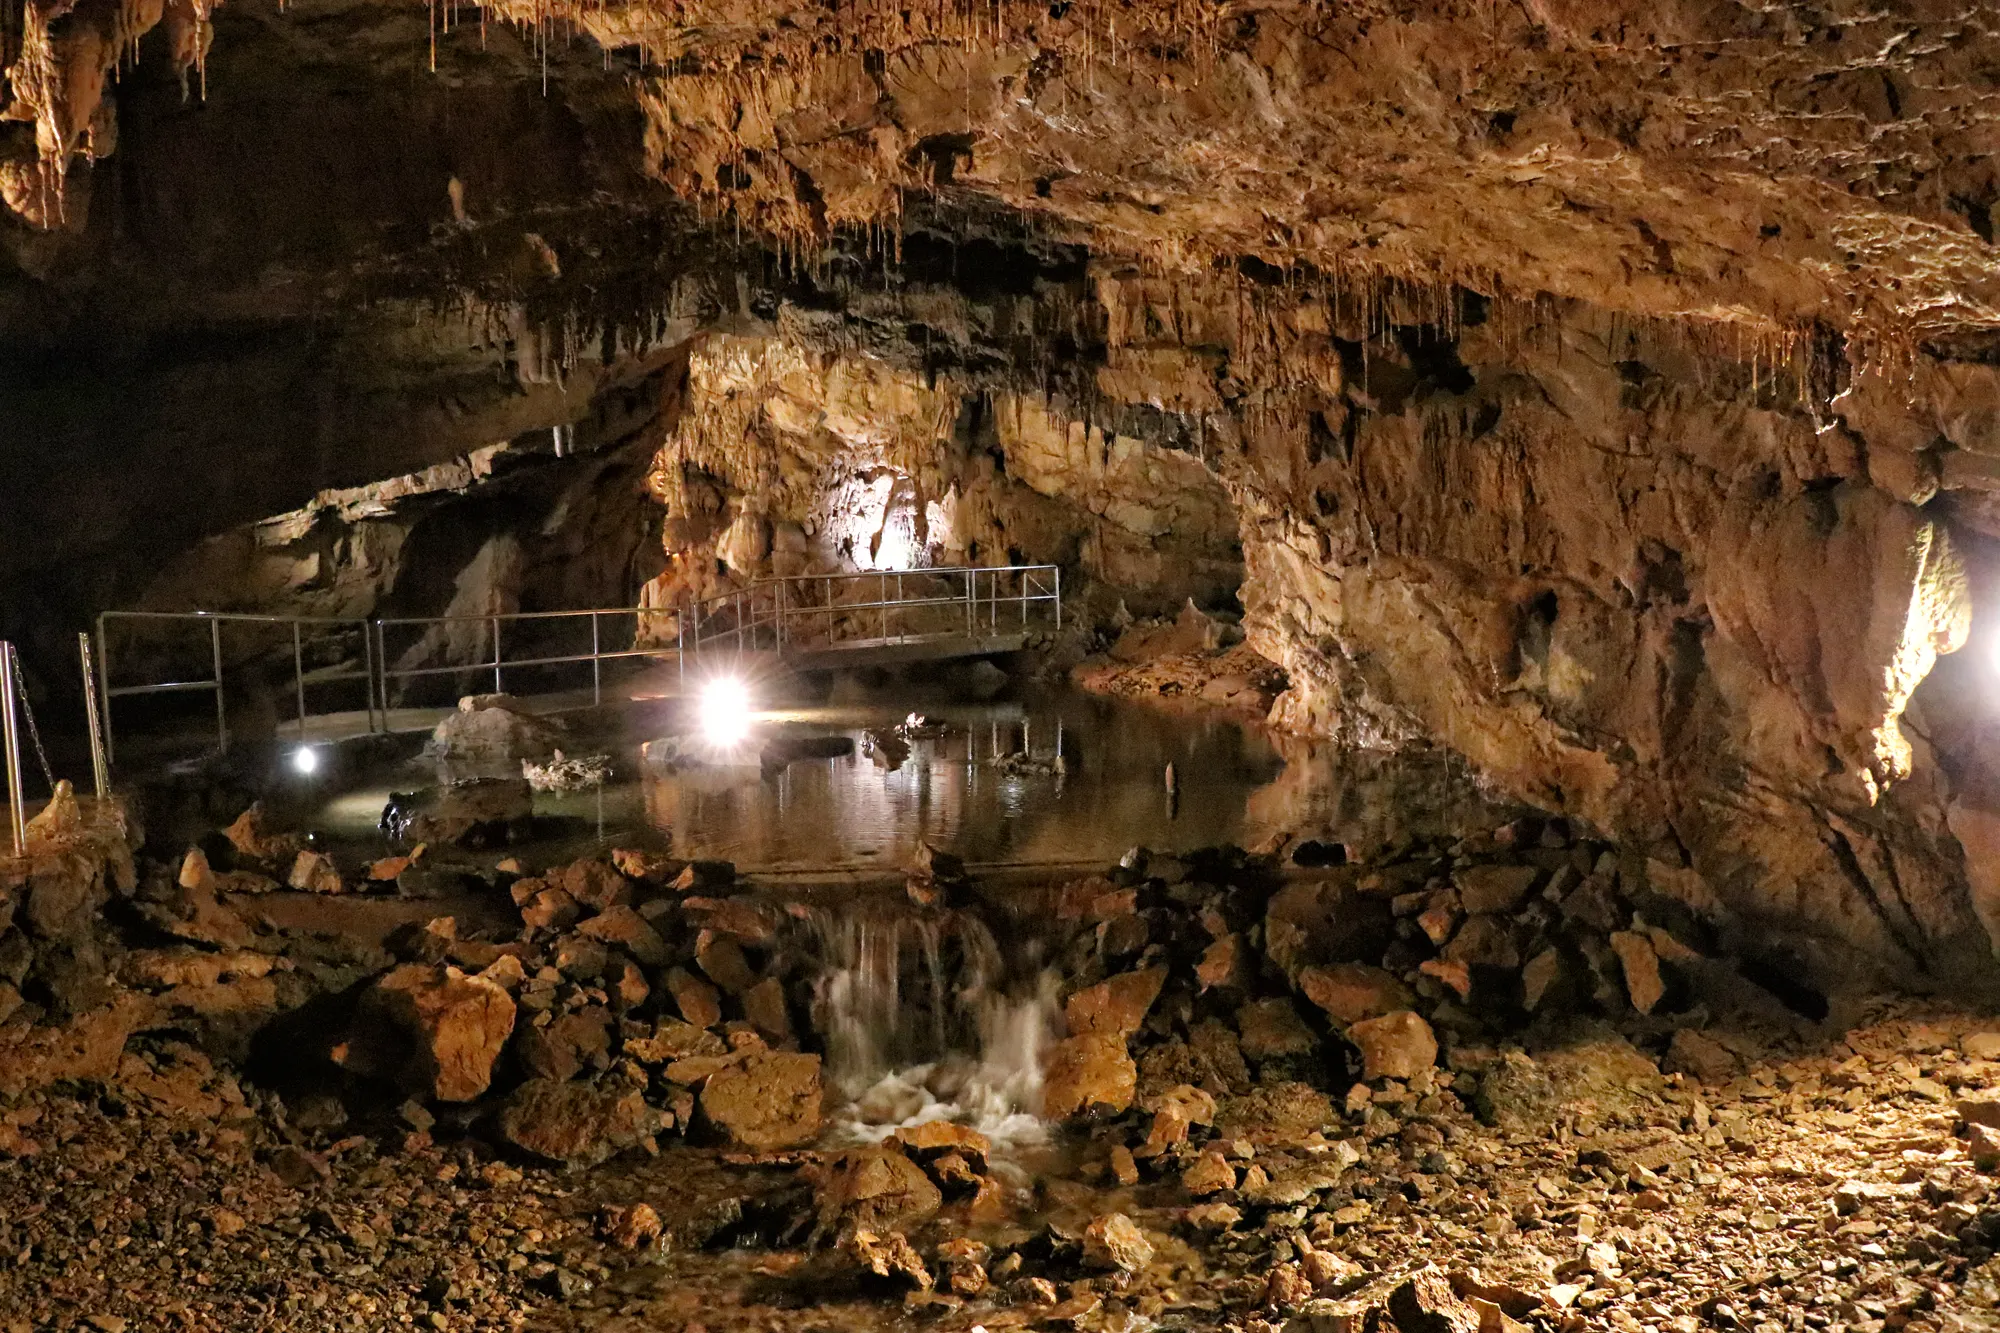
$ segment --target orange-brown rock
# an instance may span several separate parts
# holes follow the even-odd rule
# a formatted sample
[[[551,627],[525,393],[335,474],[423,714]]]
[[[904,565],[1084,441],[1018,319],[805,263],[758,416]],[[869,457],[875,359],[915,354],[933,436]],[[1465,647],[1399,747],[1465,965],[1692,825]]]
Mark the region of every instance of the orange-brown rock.
[[[696,958],[703,972],[724,991],[734,995],[745,994],[756,982],[757,978],[737,940],[732,936],[704,929],[697,937]]]
[[[592,1005],[555,1017],[544,1024],[539,1018],[522,1029],[517,1042],[522,1068],[532,1077],[560,1082],[571,1079],[588,1069],[603,1069],[609,1062],[613,1019],[608,1007]]]
[[[287,879],[288,886],[294,889],[322,894],[338,894],[345,891],[345,885],[340,871],[329,856],[313,850],[301,850],[293,861]]]
[[[1347,1024],[1409,1007],[1414,998],[1400,980],[1382,968],[1358,963],[1349,963],[1330,967],[1314,967],[1303,970],[1298,978],[1300,991],[1336,1023]]]
[[[720,993],[715,986],[678,967],[670,970],[665,979],[665,984],[684,1020],[696,1028],[711,1028],[720,1023],[722,1016]]]
[[[1095,1267],[1126,1272],[1136,1272],[1152,1262],[1155,1248],[1129,1216],[1121,1213],[1112,1213],[1095,1218],[1086,1226],[1082,1243],[1085,1262]]]
[[[1634,1008],[1643,1014],[1649,1014],[1664,994],[1665,988],[1658,956],[1649,938],[1637,932],[1619,931],[1609,936],[1609,942],[1621,965],[1629,997]]]
[[[1310,1054],[1319,1046],[1319,1037],[1304,1022],[1289,999],[1279,997],[1250,1002],[1237,1011],[1236,1020],[1240,1035],[1240,1047],[1244,1056],[1253,1061]]]
[[[579,905],[594,912],[632,903],[632,886],[610,863],[593,858],[582,858],[550,873],[546,878],[569,894]]]
[[[1503,914],[1512,912],[1520,907],[1542,873],[1535,866],[1487,864],[1466,867],[1456,872],[1453,878],[1464,911],[1475,914]]]
[[[738,1063],[709,1077],[700,1094],[700,1107],[706,1119],[736,1145],[759,1152],[794,1147],[810,1142],[820,1133],[822,1090],[819,1055],[765,1050],[751,1052]]]
[[[1217,1107],[1214,1097],[1202,1089],[1184,1084],[1173,1087],[1158,1096],[1148,1099],[1147,1106],[1154,1118],[1146,1141],[1135,1155],[1147,1158],[1155,1157],[1186,1141],[1192,1126],[1213,1124]]]
[[[821,1169],[814,1193],[821,1234],[838,1234],[914,1226],[933,1216],[943,1204],[943,1194],[921,1167],[893,1145],[873,1145],[846,1150]]]
[[[1072,1034],[1112,1034],[1122,1038],[1138,1029],[1160,992],[1166,978],[1166,968],[1156,967],[1120,975],[1073,993],[1065,1003],[1065,1017]]]
[[[391,1072],[410,1090],[441,1101],[467,1102],[488,1090],[494,1066],[514,1027],[516,1010],[512,997],[498,985],[442,966],[414,963],[398,967],[378,978],[363,996],[362,1011],[392,1023],[408,1042],[408,1053]]]
[[[1044,1068],[1043,1113],[1051,1119],[1064,1119],[1091,1114],[1117,1114],[1132,1105],[1137,1085],[1137,1066],[1129,1055],[1123,1035],[1092,1032],[1066,1038],[1049,1051]]]
[[[1245,946],[1240,934],[1226,933],[1213,940],[1205,951],[1196,968],[1196,976],[1202,990],[1244,984],[1248,971]]]
[[[646,1103],[639,1088],[613,1083],[596,1086],[581,1082],[556,1082],[532,1078],[510,1095],[498,1118],[499,1133],[509,1144],[535,1156],[574,1165],[596,1165],[625,1150],[637,1147],[666,1126],[663,1114]]]
[[[1363,1079],[1371,1080],[1382,1078],[1407,1079],[1434,1066],[1438,1055],[1438,1046],[1429,1024],[1414,1011],[1404,1010],[1351,1024],[1345,1033],[1363,1055]]]
[[[613,905],[584,921],[576,928],[581,934],[605,944],[619,946],[639,962],[651,966],[661,966],[669,960],[667,946],[656,930],[629,905]]]

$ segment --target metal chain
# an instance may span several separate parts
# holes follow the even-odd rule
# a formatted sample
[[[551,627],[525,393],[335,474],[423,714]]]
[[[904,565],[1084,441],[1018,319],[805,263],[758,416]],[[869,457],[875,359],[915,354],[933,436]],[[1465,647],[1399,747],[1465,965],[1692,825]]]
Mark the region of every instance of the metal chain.
[[[26,683],[21,669],[19,654],[13,657],[13,668],[16,685],[16,694],[26,721],[31,740],[51,792],[55,791],[56,779],[42,742],[28,697]]]

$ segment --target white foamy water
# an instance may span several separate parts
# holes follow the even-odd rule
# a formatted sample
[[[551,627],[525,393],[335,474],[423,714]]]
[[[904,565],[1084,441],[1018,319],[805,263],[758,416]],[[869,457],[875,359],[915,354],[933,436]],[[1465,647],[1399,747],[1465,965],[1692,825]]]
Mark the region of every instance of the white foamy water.
[[[826,1042],[829,1079],[842,1098],[832,1117],[836,1137],[852,1142],[878,1141],[899,1129],[940,1120],[966,1124],[989,1137],[997,1154],[1045,1142],[1046,1130],[1040,1115],[1043,1054],[1056,1036],[1058,978],[1052,970],[1023,968],[1012,979],[1001,949],[981,920],[961,912],[914,913],[907,910],[827,914],[814,920],[825,962],[814,1019]]]

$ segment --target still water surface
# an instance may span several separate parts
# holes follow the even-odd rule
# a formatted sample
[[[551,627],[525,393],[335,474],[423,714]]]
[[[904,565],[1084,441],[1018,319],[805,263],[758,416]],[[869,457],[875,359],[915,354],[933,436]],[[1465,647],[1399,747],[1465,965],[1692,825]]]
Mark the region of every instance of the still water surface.
[[[871,753],[869,731],[894,726],[909,710],[888,705],[798,710],[768,716],[738,760],[668,773],[647,772],[595,795],[538,798],[538,809],[595,819],[600,802],[608,826],[646,825],[671,834],[677,855],[728,860],[748,868],[904,866],[924,843],[976,862],[1040,862],[1116,858],[1134,844],[1176,851],[1244,840],[1250,796],[1280,775],[1285,762],[1262,734],[1222,719],[1183,716],[1069,692],[1046,692],[1018,701],[927,706],[924,712],[944,729],[935,739],[915,739],[899,765]],[[761,741],[781,736],[840,736],[853,742],[851,755],[795,761],[776,773],[759,769]],[[1172,764],[1176,786],[1170,792],[1165,773]]]

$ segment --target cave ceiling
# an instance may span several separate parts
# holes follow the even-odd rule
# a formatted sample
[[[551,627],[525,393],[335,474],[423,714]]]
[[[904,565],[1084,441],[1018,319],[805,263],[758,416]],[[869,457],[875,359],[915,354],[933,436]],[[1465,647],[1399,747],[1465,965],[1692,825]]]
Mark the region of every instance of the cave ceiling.
[[[611,202],[657,211],[675,203],[688,228],[748,234],[809,265],[837,233],[893,237],[910,208],[939,201],[1006,210],[1030,230],[1151,273],[1253,272],[1374,293],[1467,288],[1494,298],[1574,298],[1616,312],[1716,329],[1772,356],[1833,335],[1855,360],[1898,364],[1927,341],[1979,338],[2000,319],[2000,255],[1993,242],[2000,191],[2000,14],[1978,2],[1737,5],[1719,0],[1468,0],[1464,3],[1076,3],[911,7],[874,0],[808,7],[776,0],[404,7],[307,0],[284,11],[243,3],[240,22],[202,0],[32,0],[12,9],[6,35],[9,135],[0,154],[0,191],[20,230],[87,231],[85,195],[119,155],[124,79],[221,108],[200,130],[178,120],[172,132],[333,138],[346,92],[334,76],[276,86],[256,65],[259,48],[283,48],[282,71],[312,49],[396,85],[410,115],[403,123],[362,125],[310,181],[272,182],[331,228],[367,223],[384,202],[327,198],[345,169],[421,184],[439,223]],[[543,258],[533,244],[458,276],[472,286]],[[62,247],[14,234],[9,249],[49,272],[63,265]],[[128,188],[261,190],[259,181],[193,180]],[[460,165],[437,145],[474,139],[494,160]],[[300,278],[283,256],[265,256],[260,277]],[[227,109],[248,100],[265,110],[253,128]],[[518,121],[563,117],[564,134]]]

